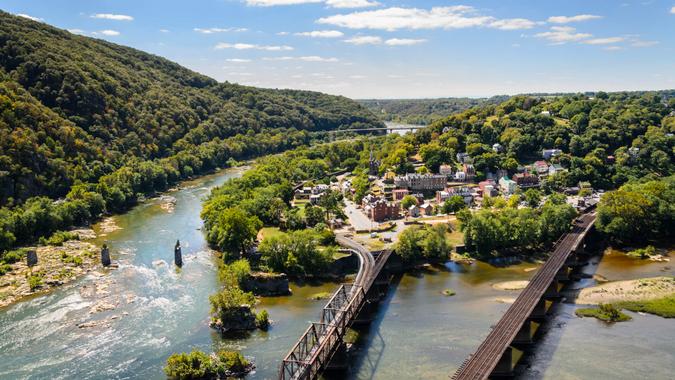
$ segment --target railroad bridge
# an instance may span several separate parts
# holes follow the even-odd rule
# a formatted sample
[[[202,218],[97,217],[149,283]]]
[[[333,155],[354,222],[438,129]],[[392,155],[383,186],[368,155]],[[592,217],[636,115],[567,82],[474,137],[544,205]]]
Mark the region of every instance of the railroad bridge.
[[[596,217],[595,212],[591,211],[584,214],[577,219],[573,228],[570,232],[564,235],[555,243],[553,252],[545,264],[538,270],[529,283],[502,317],[475,352],[460,367],[451,379],[458,380],[474,380],[505,377],[512,377],[521,352],[518,348],[522,348],[533,343],[533,339],[541,322],[545,317],[552,304],[552,301],[561,297],[560,292],[565,281],[569,280],[570,268],[576,264],[577,256],[572,254],[583,250],[586,237],[588,233],[593,227]]]
[[[383,269],[391,254],[390,250],[372,253],[360,244],[343,235],[337,235],[336,240],[341,246],[357,255],[360,261],[358,274],[353,283],[341,285],[333,295],[323,309],[320,321],[311,324],[283,360],[279,374],[279,380],[302,379],[315,379],[330,367],[335,358],[344,355],[344,346],[343,338],[348,328],[355,323],[364,319],[362,314],[368,312],[369,306],[376,305],[382,297],[389,282],[389,276]]]

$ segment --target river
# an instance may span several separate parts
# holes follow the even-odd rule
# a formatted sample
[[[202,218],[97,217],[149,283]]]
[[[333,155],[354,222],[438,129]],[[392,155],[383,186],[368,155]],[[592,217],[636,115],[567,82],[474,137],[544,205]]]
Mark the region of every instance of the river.
[[[0,379],[46,378],[55,379],[164,378],[162,367],[170,353],[198,349],[209,352],[222,347],[236,349],[255,360],[257,367],[252,379],[275,379],[280,361],[312,320],[317,320],[324,301],[308,301],[311,294],[335,290],[338,284],[306,285],[292,284],[293,296],[262,298],[259,308],[268,310],[274,323],[268,332],[255,331],[234,339],[223,339],[208,327],[209,313],[208,296],[218,289],[215,260],[203,237],[199,215],[202,199],[212,187],[241,174],[241,170],[232,169],[182,184],[181,190],[168,193],[177,200],[172,213],[162,207],[159,199],[148,200],[124,215],[112,217],[119,230],[105,233],[100,223],[93,228],[100,234],[96,243],[107,243],[120,268],[88,275],[51,293],[23,301],[0,311]],[[496,282],[529,279],[535,264],[522,264],[501,268],[479,262],[471,265],[448,263],[441,267],[398,277],[383,301],[374,322],[358,346],[359,355],[349,374],[350,379],[446,379],[477,346],[508,306],[504,301],[517,296],[517,291],[498,291],[491,286]],[[649,373],[651,378],[668,378],[675,365],[675,321],[635,314],[632,322],[608,326],[591,319],[579,319],[573,316],[574,306],[565,305],[557,318],[562,328],[553,328],[537,348],[526,378],[634,378]],[[675,273],[667,263],[626,262],[622,255],[610,255],[601,260],[599,272],[612,280]],[[172,264],[175,239],[181,239],[185,264],[179,272]],[[458,294],[448,298],[440,293],[449,287]]]

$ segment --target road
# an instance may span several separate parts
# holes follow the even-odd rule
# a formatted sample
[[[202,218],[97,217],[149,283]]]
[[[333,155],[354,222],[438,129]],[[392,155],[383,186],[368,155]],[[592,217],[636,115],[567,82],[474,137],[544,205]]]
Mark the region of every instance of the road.
[[[380,224],[372,221],[366,215],[362,210],[357,208],[355,203],[349,200],[345,200],[345,205],[344,211],[347,216],[352,227],[356,230],[369,230],[378,226]]]

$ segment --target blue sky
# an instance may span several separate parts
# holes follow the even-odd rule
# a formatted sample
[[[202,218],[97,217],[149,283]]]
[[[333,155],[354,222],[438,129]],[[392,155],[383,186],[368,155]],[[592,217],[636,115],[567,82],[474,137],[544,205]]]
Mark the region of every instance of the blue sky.
[[[0,0],[0,8],[11,13],[24,15],[73,32],[104,39],[160,55],[219,80],[263,87],[308,89],[357,98],[412,98],[458,96],[485,96],[531,92],[607,91],[675,88],[675,1],[568,0],[525,1],[503,0],[477,1],[311,0]]]

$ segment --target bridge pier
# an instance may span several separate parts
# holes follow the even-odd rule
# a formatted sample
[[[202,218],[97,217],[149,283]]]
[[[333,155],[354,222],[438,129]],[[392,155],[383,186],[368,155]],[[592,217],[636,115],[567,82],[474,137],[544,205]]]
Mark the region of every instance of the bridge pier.
[[[528,346],[534,344],[534,340],[535,336],[541,325],[540,323],[536,322],[531,319],[527,319],[517,334],[513,341],[513,345]]]
[[[544,320],[553,304],[554,303],[545,299],[541,299],[537,304],[528,318],[535,320]]]
[[[549,299],[558,299],[562,297],[560,291],[563,287],[563,284],[559,282],[560,281],[554,279],[550,284],[546,290],[544,294],[544,298]]]
[[[523,352],[509,345],[505,350],[491,374],[490,374],[489,378],[514,378],[514,371],[518,362],[523,355]]]

